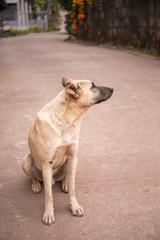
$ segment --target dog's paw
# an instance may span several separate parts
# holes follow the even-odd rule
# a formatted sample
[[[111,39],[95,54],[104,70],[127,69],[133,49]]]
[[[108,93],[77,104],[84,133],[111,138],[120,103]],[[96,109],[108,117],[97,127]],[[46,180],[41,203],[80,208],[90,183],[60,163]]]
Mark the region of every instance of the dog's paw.
[[[62,186],[62,190],[64,193],[68,193],[68,184],[66,180],[64,178],[62,181],[62,185],[61,188]]]
[[[38,193],[41,191],[41,186],[40,182],[37,181],[36,183],[32,183],[32,191],[37,194]]]
[[[71,206],[71,210],[73,215],[76,216],[83,216],[84,214],[83,207],[78,204],[74,206]]]
[[[52,211],[45,211],[44,215],[43,216],[43,222],[48,225],[49,225],[55,222],[54,212]]]

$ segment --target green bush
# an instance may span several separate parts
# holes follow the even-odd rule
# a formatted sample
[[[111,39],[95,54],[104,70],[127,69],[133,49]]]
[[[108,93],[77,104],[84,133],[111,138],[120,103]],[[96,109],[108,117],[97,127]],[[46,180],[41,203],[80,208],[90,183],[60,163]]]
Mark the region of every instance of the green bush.
[[[127,50],[129,50],[134,51],[135,49],[136,48],[132,45],[128,46],[127,45]]]
[[[154,49],[156,48],[154,48],[150,49],[148,52],[147,50],[147,54],[151,55],[155,57],[159,56],[158,55],[158,52]]]
[[[4,30],[2,36],[5,37],[14,36],[12,37],[16,36],[25,35],[31,33],[36,33],[47,32],[40,29],[40,28],[36,26],[33,26],[28,29],[26,30],[17,30],[10,28],[9,30],[5,31]],[[51,31],[58,31],[60,30],[59,26],[54,24],[51,22],[49,22],[48,25],[48,29],[49,33]]]
[[[28,29],[29,33],[39,33],[43,31],[39,28],[40,27],[35,26],[33,26]]]
[[[54,24],[50,21],[48,23],[48,31],[59,31],[60,29],[60,27],[59,26]]]
[[[2,36],[5,37],[12,36],[16,36],[25,35],[31,33],[39,33],[43,31],[39,28],[40,27],[34,26],[30,27],[29,29],[23,30],[17,30],[10,28],[9,30],[5,31],[4,31]]]

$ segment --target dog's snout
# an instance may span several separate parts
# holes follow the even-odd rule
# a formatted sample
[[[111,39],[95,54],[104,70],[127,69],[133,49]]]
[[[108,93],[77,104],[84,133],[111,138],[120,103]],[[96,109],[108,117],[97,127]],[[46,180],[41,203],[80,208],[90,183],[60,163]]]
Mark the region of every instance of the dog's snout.
[[[114,91],[114,89],[113,88],[109,88],[112,94]]]

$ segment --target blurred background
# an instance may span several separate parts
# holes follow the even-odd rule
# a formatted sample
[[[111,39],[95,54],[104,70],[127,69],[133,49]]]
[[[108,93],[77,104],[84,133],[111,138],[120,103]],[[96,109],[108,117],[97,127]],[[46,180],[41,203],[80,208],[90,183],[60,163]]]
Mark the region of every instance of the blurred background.
[[[59,31],[63,32],[67,31],[70,35],[69,40],[72,36],[87,41],[93,41],[97,43],[105,43],[107,47],[114,46],[123,46],[130,50],[134,50],[137,49],[142,50],[154,56],[160,55],[160,0],[77,0],[0,0],[0,32],[1,36],[16,35],[30,32],[51,31]]]

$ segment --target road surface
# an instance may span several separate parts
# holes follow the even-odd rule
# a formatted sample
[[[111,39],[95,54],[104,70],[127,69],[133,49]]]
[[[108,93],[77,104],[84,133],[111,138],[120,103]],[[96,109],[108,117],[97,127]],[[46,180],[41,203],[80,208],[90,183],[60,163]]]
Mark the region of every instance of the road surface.
[[[160,240],[160,234],[160,61],[153,57],[125,51],[79,44],[63,41],[68,36],[58,33],[42,33],[10,38],[0,39],[0,101],[1,105],[0,124],[1,135],[0,140],[0,193],[0,240],[121,240]],[[48,227],[41,222],[44,209],[44,188],[40,194],[33,194],[31,190],[31,181],[23,172],[20,166],[20,161],[28,151],[27,136],[32,120],[43,106],[54,98],[62,89],[61,80],[63,76],[68,76],[74,79],[91,79],[98,85],[103,85],[115,88],[113,96],[108,101],[92,107],[84,116],[80,136],[80,143],[78,155],[79,162],[76,180],[77,197],[85,212],[85,217],[73,217],[69,210],[68,195],[61,192],[59,183],[53,186],[53,191],[56,223]]]

